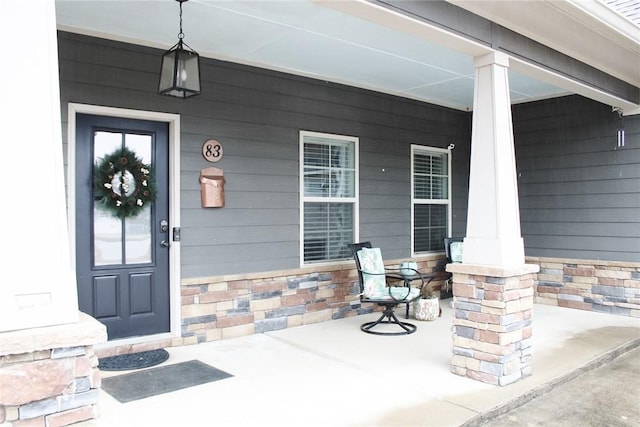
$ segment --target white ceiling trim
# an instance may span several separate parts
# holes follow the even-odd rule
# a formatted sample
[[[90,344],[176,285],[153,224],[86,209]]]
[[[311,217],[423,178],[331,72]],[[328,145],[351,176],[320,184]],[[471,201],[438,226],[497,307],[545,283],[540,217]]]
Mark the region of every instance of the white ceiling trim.
[[[558,87],[562,87],[567,89],[567,94],[575,93],[608,105],[622,109],[625,115],[632,115],[640,113],[640,106],[602,91],[586,85],[578,81],[574,80],[514,57],[510,57],[510,69],[525,73],[533,77]]]
[[[320,0],[313,0],[318,3],[364,19],[368,19],[385,26],[439,43],[456,50],[475,56],[480,56],[495,51],[478,43],[447,32],[436,27],[401,14],[362,0],[343,2]],[[551,71],[538,66],[510,56],[510,69],[540,80],[557,87],[565,89],[567,95],[574,92],[606,104],[619,107],[628,112],[636,111],[640,109],[637,105]],[[497,5],[499,11],[512,18],[511,14],[505,12],[506,6],[504,1],[451,0],[449,1],[466,9],[469,4],[473,5],[473,12],[499,23],[503,22],[505,27],[533,37],[541,38],[540,34],[518,25],[495,13],[479,12],[489,4]],[[523,18],[527,25],[547,30],[550,26],[546,23],[530,21],[531,15],[523,12],[521,8],[524,3],[533,3],[537,6],[544,2],[520,2],[516,1],[511,3],[519,10],[518,14]],[[559,95],[555,94],[548,96],[541,96],[527,99],[527,101],[545,99]],[[633,68],[640,74],[639,60]],[[563,13],[563,22],[573,18]],[[580,43],[584,45],[584,37],[580,37]],[[640,87],[640,79],[636,79],[636,85]],[[548,15],[542,11],[543,17]]]
[[[384,26],[397,31],[417,37],[430,43],[434,43],[472,56],[480,56],[492,52],[491,48],[469,39],[446,31],[440,28],[364,0],[339,1],[329,0],[312,0],[314,3]]]
[[[446,0],[451,3],[528,37],[549,47],[640,88],[640,28],[633,29],[634,25],[595,0],[569,1],[546,0],[532,1],[508,1]]]
[[[183,10],[185,41],[203,57],[277,71],[384,93],[466,111],[472,108],[474,79],[473,58],[494,52],[490,47],[405,15],[364,0],[255,0],[191,0]],[[165,50],[175,43],[177,35],[177,3],[169,0],[120,1],[104,0],[56,0],[57,29]],[[576,93],[628,110],[634,105],[606,95],[565,78],[513,59],[509,75],[512,103],[518,103]],[[567,0],[549,2],[545,0],[508,2],[451,0],[466,5],[503,4],[502,18],[510,17],[507,6],[513,4],[531,6],[536,15],[543,11],[554,14],[555,25],[548,25],[548,19],[538,16],[537,21],[527,23],[528,14],[520,11],[506,27],[514,29],[520,24],[526,37],[528,26],[538,25],[538,32],[570,22],[584,30],[586,25],[571,17],[570,12],[554,9],[549,3],[567,3]],[[573,37],[572,41],[588,47],[599,46],[591,40],[607,40],[596,31]],[[625,55],[608,62],[616,70],[634,66],[633,56]],[[609,46],[621,46],[609,41],[609,45],[596,49],[607,51]],[[587,13],[578,11],[586,19],[595,19]],[[609,70],[592,63],[597,69]],[[603,32],[610,31],[603,25]]]

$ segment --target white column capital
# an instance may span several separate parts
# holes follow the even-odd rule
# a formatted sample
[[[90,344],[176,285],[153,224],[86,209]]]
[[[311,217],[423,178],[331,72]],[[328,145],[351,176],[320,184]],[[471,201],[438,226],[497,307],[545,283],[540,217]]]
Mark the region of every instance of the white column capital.
[[[474,57],[474,67],[478,68],[490,65],[498,65],[504,67],[509,67],[509,56],[502,52],[495,51],[486,55],[478,56]]]

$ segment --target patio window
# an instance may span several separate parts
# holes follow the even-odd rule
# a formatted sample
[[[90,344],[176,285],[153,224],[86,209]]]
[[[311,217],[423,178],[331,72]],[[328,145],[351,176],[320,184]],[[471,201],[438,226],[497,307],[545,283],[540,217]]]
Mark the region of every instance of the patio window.
[[[450,234],[450,218],[451,212],[450,189],[450,158],[448,150],[422,146],[412,145],[411,149],[412,221],[412,247],[414,253],[437,252],[443,251],[443,239]]]
[[[357,138],[352,137],[300,131],[300,147],[301,163],[300,178],[302,191],[301,204],[301,256],[303,265],[316,262],[325,262],[350,258],[351,254],[347,244],[354,242],[357,218]]]

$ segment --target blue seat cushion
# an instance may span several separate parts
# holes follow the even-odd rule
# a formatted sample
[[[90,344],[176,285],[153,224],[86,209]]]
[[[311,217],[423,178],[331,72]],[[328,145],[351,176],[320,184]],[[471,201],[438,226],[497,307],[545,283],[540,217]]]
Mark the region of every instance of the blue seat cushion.
[[[363,296],[368,299],[383,300],[409,299],[410,300],[417,298],[420,292],[418,288],[411,288],[394,286],[388,287],[386,283],[385,274],[385,269],[380,248],[362,248],[357,253],[363,277]]]
[[[456,263],[460,263],[462,262],[463,254],[463,243],[461,242],[452,242],[450,245],[450,254],[452,262]]]

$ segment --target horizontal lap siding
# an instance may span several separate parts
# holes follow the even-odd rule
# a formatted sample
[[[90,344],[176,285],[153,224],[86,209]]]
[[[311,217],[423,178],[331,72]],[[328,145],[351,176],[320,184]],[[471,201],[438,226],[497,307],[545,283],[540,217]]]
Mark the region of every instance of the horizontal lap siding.
[[[576,96],[514,106],[513,112],[519,187],[522,230],[527,256],[536,256],[640,262],[640,116],[627,116],[623,121],[626,133],[626,147],[617,147],[618,114],[612,112],[610,107]]]
[[[468,163],[469,114],[397,97],[267,70],[202,58],[202,95],[185,100],[156,95],[161,50],[59,32],[61,87],[64,115],[67,102],[74,102],[181,114],[181,248],[183,277],[188,278],[289,269],[299,266],[299,130],[306,130],[360,137],[360,236],[383,248],[386,259],[408,257],[410,253],[410,144],[420,144],[445,148],[451,141],[457,144],[453,157],[454,207],[454,225],[464,231]],[[212,138],[219,140],[224,148],[224,158],[215,165],[225,171],[226,206],[219,209],[200,208],[199,170],[211,165],[202,159],[201,148],[204,141]]]
[[[299,217],[298,148],[299,129],[356,136],[360,138],[360,237],[382,247],[386,258],[404,258],[410,255],[410,143],[446,148],[449,143],[457,144],[452,153],[452,235],[461,237],[465,235],[469,156],[470,114],[392,96],[251,67],[203,59],[203,94],[185,101],[156,95],[160,50],[64,33],[60,33],[59,42],[63,124],[66,124],[67,102],[74,102],[181,114],[181,142],[182,258],[184,278],[295,268],[298,264]],[[527,256],[535,256],[640,261],[640,115],[625,117],[626,147],[616,148],[617,115],[607,106],[575,96],[513,106],[513,113],[523,237]],[[201,144],[210,137],[220,140],[225,148],[224,157],[217,166],[225,170],[226,207],[220,209],[201,209],[198,170],[210,165],[201,156]]]

